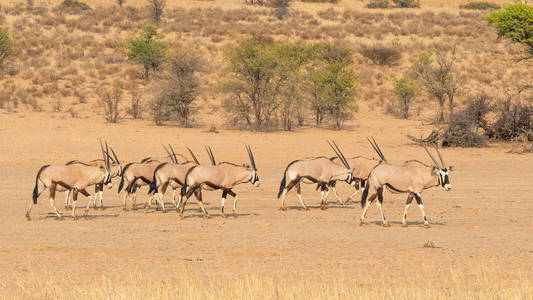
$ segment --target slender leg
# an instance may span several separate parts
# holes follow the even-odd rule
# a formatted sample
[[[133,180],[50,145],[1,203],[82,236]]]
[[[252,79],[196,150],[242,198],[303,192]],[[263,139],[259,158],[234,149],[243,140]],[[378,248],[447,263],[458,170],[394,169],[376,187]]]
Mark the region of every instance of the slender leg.
[[[297,196],[302,206],[305,210],[309,210],[309,209],[305,204],[303,201],[301,194],[301,187],[299,182],[296,186],[296,188]]]
[[[87,218],[88,216],[89,211],[91,203],[91,202],[89,199],[89,201],[85,209],[84,213],[84,217]],[[98,195],[94,194],[96,195],[89,195],[89,198],[90,200],[93,196],[94,198]]]
[[[163,214],[167,212],[165,206],[164,200],[163,199],[164,193],[165,193],[168,186],[168,181],[162,185],[161,184],[161,188],[157,190],[159,191],[156,198],[161,204]]]
[[[50,204],[57,216],[59,220],[63,220],[63,218],[55,206],[55,202],[56,184],[54,183],[52,183],[49,188],[50,192],[50,199],[49,197]]]
[[[233,209],[233,216],[235,219],[236,215],[236,207],[237,199],[237,195],[234,196]]]
[[[221,205],[221,213],[223,217],[227,217],[225,216],[224,207],[227,195],[227,190],[224,190],[222,194]]]
[[[324,188],[326,188],[325,192],[324,201],[324,208],[322,209],[327,209],[328,205],[328,200],[329,190],[327,186]]]
[[[136,191],[133,195],[132,197],[130,194],[130,200],[132,203],[132,209],[135,210],[137,209],[136,202],[136,198],[137,196]]]
[[[173,188],[173,192],[171,200],[174,205],[176,205],[176,198],[175,200],[176,192],[176,188]]]
[[[414,196],[421,211],[424,221],[424,227],[429,228],[430,226],[425,213],[424,209],[424,205],[423,205],[420,193],[415,193]]]
[[[408,210],[411,204],[412,200],[414,196],[414,194],[413,193],[409,193],[406,203],[405,209],[404,213],[402,217],[402,225],[403,227],[407,227],[408,226],[406,222],[406,218]]]
[[[129,200],[130,200],[131,203],[131,200],[126,198],[128,198],[128,193],[126,192],[124,193],[123,202],[123,210],[125,211],[129,210],[128,209],[126,201]]]
[[[99,208],[103,210],[104,209],[103,202],[103,185],[99,185],[99,197],[100,203]]]
[[[375,193],[371,195],[367,201],[362,213],[362,215],[360,221],[360,225],[366,225],[366,214],[368,209],[370,205],[375,199],[377,197],[377,193]]]
[[[70,205],[70,198],[71,190],[69,190],[71,189],[67,190],[66,194],[65,203],[65,209],[67,209],[71,208]]]
[[[382,218],[382,225],[385,227],[389,227],[390,225],[390,223],[386,221],[386,218],[385,218],[382,206],[383,202],[383,188],[379,189],[378,189],[377,193],[378,197],[378,200],[377,204]]]
[[[78,191],[74,190],[72,194],[72,216],[73,220],[77,220],[78,219],[75,214],[76,204],[77,203]]]
[[[182,213],[180,213],[180,207],[182,203],[183,197],[180,192],[180,195],[178,199],[178,201],[176,205],[176,213],[177,211],[180,215],[181,217],[182,215]]]
[[[321,188],[321,192],[320,205],[320,209],[323,209],[321,210],[325,209],[324,207],[325,205],[324,200],[324,196],[325,192],[323,188]]]

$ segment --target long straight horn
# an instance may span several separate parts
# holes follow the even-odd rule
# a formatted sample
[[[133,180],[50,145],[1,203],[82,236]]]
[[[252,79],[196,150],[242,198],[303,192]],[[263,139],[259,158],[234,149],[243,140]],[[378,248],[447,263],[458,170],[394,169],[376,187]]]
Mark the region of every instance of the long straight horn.
[[[373,136],[371,137],[373,142],[380,154],[380,158],[381,157],[383,161],[387,162],[387,161],[385,157],[378,144],[373,137]]]
[[[110,165],[109,158],[110,160],[109,151],[108,145],[106,140],[105,145],[106,143],[106,153],[107,159],[105,160],[106,164],[107,171],[109,172],[110,170]]]
[[[246,145],[246,148],[250,159],[251,165],[252,163],[252,167],[256,172],[257,170],[253,154],[251,149],[249,145]]]
[[[212,164],[212,165],[216,165],[216,163],[210,147],[204,146],[205,149],[208,154],[209,157]]]
[[[373,138],[373,136],[371,141],[371,139],[367,137],[367,139],[371,145],[382,161],[387,162],[387,161],[377,145],[377,144]]]
[[[340,159],[344,166],[348,169],[350,169],[350,167],[346,160],[345,160],[344,156],[340,151],[340,150],[334,141],[333,140],[333,144],[335,144],[335,148],[330,141],[327,141],[330,146],[334,151],[339,159]]]
[[[172,155],[169,150],[168,150],[164,144],[161,144],[164,149],[167,153],[173,163],[177,163],[174,161],[174,159]]]
[[[174,151],[172,146],[171,145],[170,143],[169,146],[172,152],[172,154],[174,158],[175,163],[177,164],[179,163],[177,159],[177,157]]]
[[[424,145],[424,148],[426,152],[430,157],[434,163],[435,167],[439,168],[440,169],[439,165],[436,160],[433,156]]]
[[[120,165],[119,159],[118,158],[112,147],[110,147],[110,149],[115,159],[116,163]]]
[[[212,150],[210,146],[208,146],[211,158],[212,158],[212,164],[215,165],[216,165],[216,163]]]
[[[104,162],[104,166],[106,166],[106,160],[107,162],[106,157],[107,159],[106,154],[101,140],[99,137],[99,140],[100,144],[103,157]]]
[[[197,158],[190,148],[188,146],[185,148],[187,148],[193,159],[198,166],[200,164]]]
[[[332,141],[335,146],[337,150],[341,155],[343,160],[344,160],[344,163],[347,169],[351,169],[348,162],[346,158],[338,146],[335,142],[336,141]]]
[[[438,148],[438,146],[435,146],[436,151],[442,164],[442,168],[445,169],[446,169],[446,165],[442,157]]]

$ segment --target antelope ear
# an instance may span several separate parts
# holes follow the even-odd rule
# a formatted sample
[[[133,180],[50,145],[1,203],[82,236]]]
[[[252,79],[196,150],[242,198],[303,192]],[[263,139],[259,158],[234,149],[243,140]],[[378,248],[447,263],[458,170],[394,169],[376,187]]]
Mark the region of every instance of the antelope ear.
[[[438,169],[434,166],[433,165],[431,172],[431,176],[434,176],[438,174]]]
[[[449,166],[448,169],[450,171],[454,171],[454,166]]]

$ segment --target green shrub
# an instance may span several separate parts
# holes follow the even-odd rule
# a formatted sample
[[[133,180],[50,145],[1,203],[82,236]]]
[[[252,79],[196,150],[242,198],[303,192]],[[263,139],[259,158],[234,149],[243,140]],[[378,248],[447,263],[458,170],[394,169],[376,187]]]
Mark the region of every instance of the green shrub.
[[[389,0],[372,0],[365,6],[368,8],[389,8],[390,6]]]
[[[500,9],[499,5],[495,3],[483,1],[472,1],[464,5],[460,5],[460,8],[464,9],[479,10],[487,10]]]
[[[517,43],[523,44],[529,53],[529,58],[533,58],[533,8],[527,4],[517,3],[518,4],[506,5],[503,10],[493,11],[490,15],[486,17],[487,21],[495,26],[498,32],[498,36],[501,38],[505,38]]]
[[[0,27],[0,70],[4,68],[6,62],[14,53],[14,46],[8,31]]]
[[[65,0],[58,6],[61,8],[73,9],[86,10],[90,10],[91,8],[88,4],[74,0]]]
[[[420,6],[420,1],[418,0],[393,0],[394,4],[395,2],[396,7],[403,8],[419,8]]]

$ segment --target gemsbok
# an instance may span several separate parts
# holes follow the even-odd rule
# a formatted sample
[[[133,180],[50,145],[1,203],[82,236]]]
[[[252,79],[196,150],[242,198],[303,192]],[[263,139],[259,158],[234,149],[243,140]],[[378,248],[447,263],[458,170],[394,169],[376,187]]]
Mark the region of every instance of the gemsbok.
[[[151,196],[157,193],[158,200],[161,205],[163,213],[166,213],[165,202],[164,204],[163,197],[169,184],[173,190],[172,199],[173,204],[176,205],[176,209],[179,213],[175,197],[176,193],[176,189],[183,186],[187,172],[193,167],[200,164],[198,160],[190,148],[186,147],[195,161],[183,161],[179,162],[176,158],[172,163],[165,162],[157,166],[154,171],[153,176],[148,193]],[[200,189],[194,193],[201,193]]]
[[[151,183],[155,170],[158,166],[166,161],[166,157],[161,161],[154,158],[149,160],[143,159],[142,162],[137,163],[135,162],[125,165],[118,188],[118,193],[120,193],[123,187],[126,186],[125,190],[126,192],[123,198],[123,210],[128,210],[127,203],[128,199],[134,211],[137,209],[136,201],[138,188]],[[149,201],[145,203],[145,208],[151,206],[151,202],[153,197],[149,197]],[[175,156],[167,151],[172,163],[174,162]]]
[[[407,161],[400,165],[391,164],[386,162],[381,163],[374,168],[370,174],[365,189],[362,196],[361,205],[363,209],[361,217],[361,225],[365,225],[366,212],[371,203],[378,197],[377,204],[381,214],[383,226],[390,226],[385,217],[382,209],[383,197],[383,192],[385,187],[393,193],[408,193],[405,209],[402,219],[402,226],[407,227],[406,219],[407,213],[414,196],[422,214],[425,228],[430,226],[425,213],[421,195],[423,190],[440,185],[447,191],[451,190],[451,185],[449,179],[449,171],[453,170],[452,166],[447,167],[437,147],[436,152],[440,158],[441,166],[431,153],[424,147],[425,150],[433,162],[434,166],[429,166],[419,161],[415,160]],[[374,193],[368,197],[369,192]]]
[[[236,185],[249,182],[257,188],[260,184],[254,157],[250,146],[246,145],[247,150],[251,166],[245,165],[239,165],[228,162],[223,162],[216,164],[211,149],[207,148],[212,165],[198,165],[190,169],[187,173],[181,191],[178,203],[179,214],[182,219],[185,205],[189,197],[194,193],[197,197],[197,201],[203,213],[204,217],[211,218],[204,206],[202,200],[202,195],[196,192],[201,189],[212,190],[222,190],[221,209],[222,216],[225,217],[224,206],[227,195],[234,197],[233,208],[233,216],[236,217],[236,209],[237,195],[232,190]]]
[[[333,145],[328,142],[343,165],[339,166],[327,157],[320,157],[303,160],[296,160],[289,163],[284,172],[277,197],[279,199],[281,196],[281,205],[280,210],[286,210],[284,203],[286,195],[293,187],[296,187],[297,196],[303,209],[308,210],[301,196],[301,183],[312,184],[316,184],[321,190],[321,200],[320,209],[327,209],[327,198],[329,191],[329,187],[332,182],[342,180],[351,185],[354,185],[354,178],[352,173],[352,169],[344,156],[334,141]]]
[[[102,183],[110,188],[112,187],[111,181],[109,160],[108,151],[104,150],[102,144],[101,147],[104,163],[104,168],[82,164],[60,165],[46,165],[41,167],[36,175],[35,184],[33,192],[33,198],[26,213],[27,220],[31,221],[30,214],[33,204],[37,204],[37,199],[44,189],[48,188],[50,194],[49,198],[50,204],[59,220],[64,219],[55,206],[55,195],[57,187],[59,186],[67,190],[73,190],[72,195],[73,200],[72,211],[72,215],[73,219],[77,219],[75,212],[78,192],[90,198],[91,194],[86,191],[87,187],[94,185],[98,183]],[[85,216],[88,216],[89,204],[85,210]],[[44,186],[40,191],[39,188],[40,185]]]
[[[355,157],[346,159],[352,169],[352,173],[354,177],[355,184],[354,187],[355,191],[345,200],[340,197],[336,190],[336,185],[337,181],[333,181],[330,185],[333,191],[336,198],[342,206],[351,201],[361,190],[364,191],[366,181],[371,171],[379,162],[381,161],[373,158],[369,158],[362,156]],[[343,164],[338,157],[333,157],[329,159],[340,166],[344,165]]]
[[[94,197],[90,197],[89,202],[89,207],[92,204],[95,209],[104,209],[103,200],[103,183],[96,183],[95,186],[95,193]],[[109,147],[113,155],[110,162],[110,173],[111,179],[122,176],[122,172],[123,168],[115,152],[112,147]],[[102,168],[104,168],[105,163],[103,159],[96,159],[88,162],[84,162],[77,160],[70,161],[65,164],[67,165],[78,164],[82,164],[90,166],[96,166]],[[66,209],[72,208],[71,198],[70,197],[72,190],[68,190],[66,195],[65,204]],[[107,152],[106,155],[110,155]],[[107,141],[106,146],[107,148]]]

